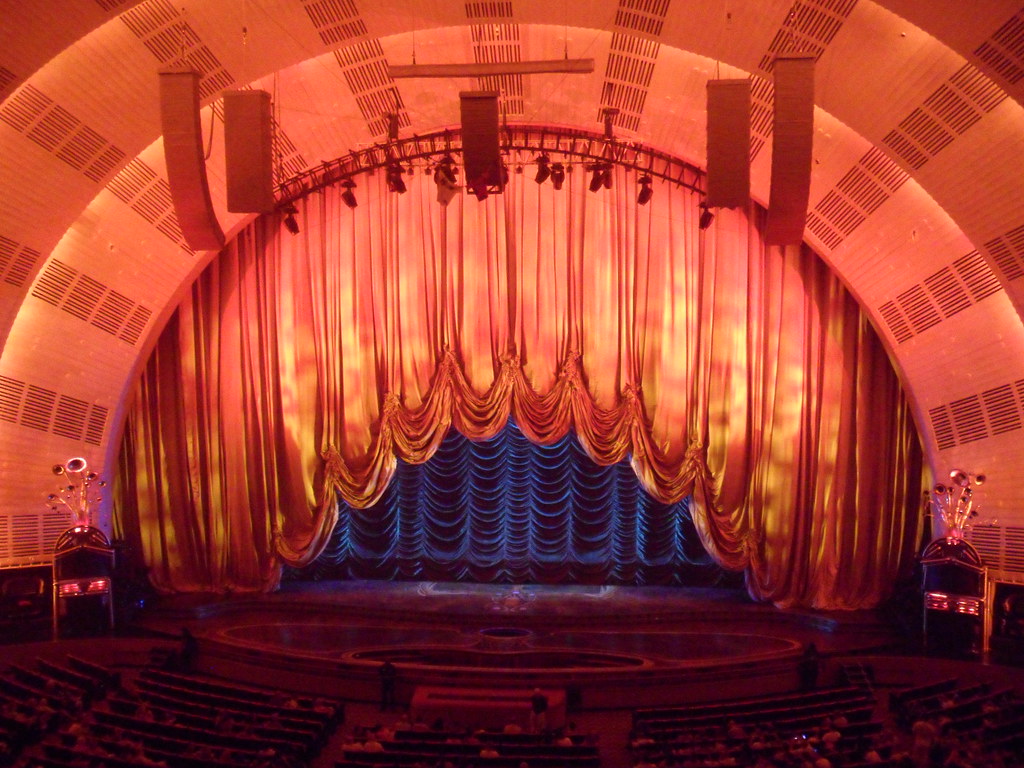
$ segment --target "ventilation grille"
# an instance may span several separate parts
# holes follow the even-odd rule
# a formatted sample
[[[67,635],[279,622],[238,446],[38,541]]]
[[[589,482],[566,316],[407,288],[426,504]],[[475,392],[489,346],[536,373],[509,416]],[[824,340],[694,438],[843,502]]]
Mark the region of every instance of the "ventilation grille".
[[[770,77],[776,56],[785,53],[800,53],[812,55],[818,60],[840,30],[856,4],[857,0],[796,0],[774,36],[767,51],[759,61],[759,68],[767,77],[751,75],[751,143],[750,160],[755,159],[770,138],[773,130],[773,113],[774,91]]]
[[[918,169],[944,149],[958,136],[964,133],[1007,97],[998,86],[972,65],[965,65],[925,99],[922,105],[914,110],[883,138],[883,142],[912,169]]]
[[[103,437],[108,415],[108,408],[58,393],[50,389],[8,377],[0,376],[0,421],[16,424],[24,427],[99,446]]]
[[[40,252],[27,246],[21,245],[6,237],[0,236],[0,281],[16,287],[22,287],[34,271],[42,256]]]
[[[149,0],[121,14],[120,19],[153,55],[161,65],[190,67],[200,74],[199,100],[206,100],[232,84],[234,80],[212,52],[200,39],[196,32],[169,0]]]
[[[657,37],[661,35],[670,4],[670,0],[620,0],[618,6],[615,17],[615,26],[620,29],[628,30],[652,37]]]
[[[131,1],[129,0],[95,0],[96,4],[105,11],[113,11]]]
[[[660,43],[617,31],[613,35],[602,91],[601,108],[596,119],[603,122],[606,109],[616,109],[620,112],[612,117],[613,125],[634,132],[638,130],[660,48]]]
[[[1024,225],[1012,229],[1003,235],[986,242],[984,246],[996,263],[1006,280],[1014,280],[1024,276]]]
[[[0,567],[6,567],[36,565],[52,562],[53,550],[57,540],[73,523],[70,512],[56,512],[47,510],[44,514],[21,514],[0,517]]]
[[[54,258],[44,270],[32,291],[33,296],[76,317],[129,344],[135,345],[152,314],[151,310],[114,291],[95,280],[69,267]]]
[[[881,306],[879,312],[896,343],[902,343],[999,291],[1001,286],[997,277],[978,251],[972,251],[946,267],[930,275],[920,284],[905,290],[897,295],[896,299]]]
[[[764,73],[771,73],[776,54],[789,53],[800,53],[813,55],[816,61],[823,54],[827,46],[833,40],[856,5],[857,0],[797,0],[791,8],[785,20],[776,33],[767,51],[760,61],[759,66]]]
[[[335,51],[335,57],[371,134],[375,136],[382,135],[386,136],[388,132],[388,114],[397,114],[399,127],[408,127],[411,123],[400,94],[388,72],[388,65],[379,41],[369,40]]]
[[[971,529],[968,538],[989,569],[1007,573],[1024,574],[1024,527],[1014,526],[980,525]]]
[[[303,7],[324,45],[331,48],[345,41],[366,34],[366,25],[352,0],[303,0]]]
[[[808,215],[807,228],[832,250],[838,247],[869,215],[873,213],[907,181],[909,175],[879,149],[873,147],[840,180],[826,195],[811,208]]]
[[[185,243],[174,209],[169,184],[144,163],[136,158],[127,165],[109,182],[107,189],[120,200],[141,216],[174,243],[192,255],[196,252]]]
[[[517,62],[521,60],[521,46],[519,25],[512,23],[471,24],[474,58],[477,63],[498,63]],[[502,113],[506,116],[522,116],[525,110],[523,80],[522,75],[510,74],[477,78],[478,90],[495,91],[499,93]]]
[[[125,158],[125,153],[33,86],[27,83],[5,103],[0,112],[0,119],[33,142],[94,182],[99,182],[117,167]]]
[[[469,2],[465,3],[465,11],[467,19],[510,19],[512,16],[512,5],[511,0],[496,0],[489,2]]]
[[[8,94],[14,87],[17,81],[16,75],[5,67],[0,66],[0,101],[8,95]]]
[[[1024,77],[1024,8],[1013,16],[988,39],[975,49],[974,54],[998,75],[1009,83],[1015,85]]]
[[[943,450],[1021,429],[1024,419],[1024,378],[1011,383],[988,389],[978,394],[962,398],[930,409],[929,413],[938,448]]]

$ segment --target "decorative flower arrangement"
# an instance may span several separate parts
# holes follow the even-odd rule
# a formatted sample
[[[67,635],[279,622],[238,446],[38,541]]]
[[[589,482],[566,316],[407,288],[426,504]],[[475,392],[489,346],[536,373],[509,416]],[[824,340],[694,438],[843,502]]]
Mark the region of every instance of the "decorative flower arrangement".
[[[67,511],[71,513],[74,526],[89,526],[92,518],[92,510],[100,503],[102,496],[99,489],[106,486],[106,481],[100,479],[96,472],[89,471],[86,459],[79,457],[74,457],[61,464],[54,465],[52,470],[55,475],[65,477],[68,483],[56,493],[49,494],[46,499],[52,511]]]
[[[941,483],[936,485],[933,490],[932,506],[942,521],[945,529],[944,536],[948,539],[961,539],[973,524],[972,520],[978,516],[980,510],[974,506],[972,485],[982,485],[986,479],[984,474],[971,474],[962,470],[955,469],[950,471],[950,483],[946,485]]]

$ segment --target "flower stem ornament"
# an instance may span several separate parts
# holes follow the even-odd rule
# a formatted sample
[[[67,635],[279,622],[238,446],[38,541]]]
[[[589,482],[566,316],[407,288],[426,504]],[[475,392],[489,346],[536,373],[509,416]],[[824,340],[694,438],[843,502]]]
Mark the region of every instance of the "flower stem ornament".
[[[972,525],[972,521],[981,511],[974,505],[972,485],[982,485],[987,478],[982,474],[971,474],[959,469],[955,469],[950,471],[950,481],[949,485],[937,484],[933,490],[932,506],[944,525],[944,536],[948,539],[961,539]]]
[[[89,526],[93,516],[92,511],[101,501],[102,497],[100,489],[106,486],[106,481],[100,479],[96,472],[89,471],[87,460],[80,457],[74,457],[61,464],[55,464],[52,468],[52,474],[66,478],[67,483],[56,492],[48,495],[47,500],[51,510],[55,512],[66,511],[72,515],[74,526]]]

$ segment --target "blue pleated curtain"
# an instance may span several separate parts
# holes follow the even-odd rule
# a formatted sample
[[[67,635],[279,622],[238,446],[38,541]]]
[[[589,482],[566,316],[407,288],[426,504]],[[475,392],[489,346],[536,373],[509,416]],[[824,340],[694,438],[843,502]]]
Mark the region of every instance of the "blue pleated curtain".
[[[312,565],[287,570],[286,580],[316,580],[357,578],[524,583],[675,584],[698,586],[742,584],[742,575],[722,569],[704,550],[692,521],[689,498],[673,504],[658,503],[642,487],[628,461],[602,467],[594,463],[571,433],[550,446],[531,444],[512,420],[491,440],[471,441],[452,429],[430,461],[416,466],[402,461],[385,495],[374,505],[361,509],[345,505],[327,547]]]

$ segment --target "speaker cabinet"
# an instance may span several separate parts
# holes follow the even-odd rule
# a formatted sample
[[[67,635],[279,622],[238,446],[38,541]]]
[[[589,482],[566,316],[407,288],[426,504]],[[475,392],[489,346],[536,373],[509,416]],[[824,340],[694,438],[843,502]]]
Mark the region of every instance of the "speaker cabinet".
[[[799,244],[802,240],[806,221],[812,161],[814,98],[814,60],[812,56],[800,54],[779,54],[774,63],[774,94],[773,149],[771,168],[770,196],[765,236],[766,242],[773,245]]]
[[[750,81],[746,79],[710,80],[707,85],[707,202],[708,207],[745,208],[749,200],[750,174]]]
[[[207,179],[199,106],[199,72],[171,69],[159,72],[161,116],[165,157],[171,197],[182,233],[188,246],[197,250],[217,250],[224,246],[224,235],[212,206]]]
[[[460,92],[463,152],[466,188],[481,199],[492,193],[501,193],[504,186],[504,174],[500,154],[498,93],[494,91]]]
[[[274,210],[273,179],[273,140],[271,98],[269,92],[258,90],[224,91],[225,156],[228,211],[235,213],[268,213]]]

